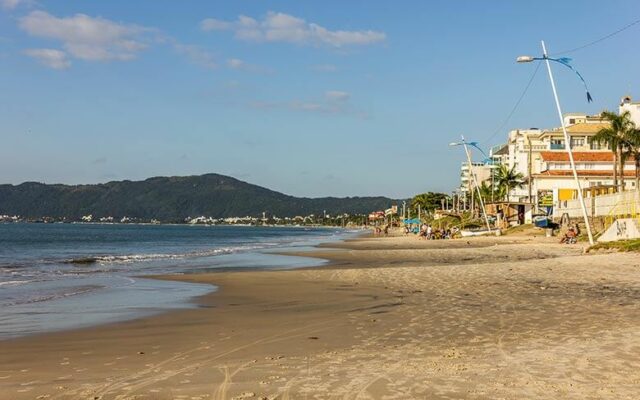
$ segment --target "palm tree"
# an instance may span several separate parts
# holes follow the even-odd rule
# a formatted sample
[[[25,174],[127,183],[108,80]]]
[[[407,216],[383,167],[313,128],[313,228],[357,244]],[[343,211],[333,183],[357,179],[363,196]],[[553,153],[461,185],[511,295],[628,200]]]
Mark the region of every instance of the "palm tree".
[[[415,213],[417,213],[419,208],[423,212],[427,213],[432,212],[437,208],[441,207],[441,203],[443,199],[447,199],[448,195],[441,193],[428,192],[416,195],[411,199],[409,207]]]
[[[500,187],[492,187],[491,183],[487,183],[487,181],[483,181],[479,187],[480,194],[483,200],[486,204],[491,203],[495,200],[504,199],[504,194]]]
[[[632,157],[634,161],[635,177],[635,188],[638,193],[640,193],[640,129],[633,129],[626,132],[624,139],[624,143],[625,151],[624,155],[627,157]],[[635,124],[632,121],[632,123],[635,128]]]
[[[610,126],[599,130],[594,136],[590,138],[590,142],[595,142],[601,144],[606,144],[611,150],[613,154],[613,183],[614,187],[618,188],[618,175],[620,178],[620,190],[624,191],[624,166],[626,158],[623,154],[625,143],[624,138],[636,129],[628,110],[619,115],[610,111],[603,111],[601,117],[609,122]]]
[[[502,195],[502,198],[509,202],[509,193],[514,189],[523,187],[524,181],[524,177],[522,173],[516,172],[516,166],[514,165],[510,170],[506,165],[502,164],[498,166],[498,167],[495,173],[495,179],[498,189]]]
[[[515,168],[515,164],[510,170],[505,164],[500,164],[495,172],[495,177],[494,177],[497,187],[506,203],[504,218],[506,223],[508,217],[505,211],[510,209],[509,193],[514,189],[523,187],[524,182],[524,178],[523,174],[516,171]]]

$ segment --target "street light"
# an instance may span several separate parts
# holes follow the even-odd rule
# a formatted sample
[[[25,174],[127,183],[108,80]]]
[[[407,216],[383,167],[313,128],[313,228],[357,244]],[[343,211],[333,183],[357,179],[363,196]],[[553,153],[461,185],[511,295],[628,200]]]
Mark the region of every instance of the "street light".
[[[550,62],[553,61],[563,65],[575,72],[582,82],[585,88],[588,102],[592,102],[592,98],[590,94],[585,81],[580,73],[569,64],[571,60],[568,58],[549,58],[546,49],[544,41],[541,42],[543,53],[543,57],[522,56],[516,58],[517,63],[526,63],[536,61],[545,61],[547,68],[555,101],[558,114],[560,120],[570,164],[573,174],[574,180],[578,190],[578,195],[589,240],[590,245],[594,244],[593,234],[592,233],[585,202],[577,172],[571,148],[570,138],[567,132],[552,72]]]
[[[473,171],[471,158],[469,150],[467,145],[470,145],[479,149],[476,142],[466,142],[464,137],[465,136],[461,135],[462,142],[453,142],[448,145],[451,146],[463,146],[464,148],[468,163],[469,169],[469,173],[473,179],[473,183],[478,193],[478,196],[487,228],[490,233],[491,229],[484,205],[480,189]]]

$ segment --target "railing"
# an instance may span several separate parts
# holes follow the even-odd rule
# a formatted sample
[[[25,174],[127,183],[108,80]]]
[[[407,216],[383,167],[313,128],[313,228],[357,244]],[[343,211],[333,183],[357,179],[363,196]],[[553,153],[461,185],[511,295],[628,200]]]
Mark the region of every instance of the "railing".
[[[640,192],[636,190],[632,190],[623,192],[585,198],[587,212],[590,217],[604,217],[605,221],[605,228],[611,225],[616,219],[625,217],[632,218],[640,218]],[[575,199],[573,200],[559,201],[555,211],[555,216],[560,217],[565,214],[572,218],[578,218],[582,217],[582,212],[579,200]]]

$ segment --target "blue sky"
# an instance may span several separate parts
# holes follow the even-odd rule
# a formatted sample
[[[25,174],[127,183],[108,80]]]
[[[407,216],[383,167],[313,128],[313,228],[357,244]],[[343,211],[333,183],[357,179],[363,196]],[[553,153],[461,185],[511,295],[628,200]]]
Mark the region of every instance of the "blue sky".
[[[536,66],[515,64],[514,57],[524,54],[540,55],[540,40],[544,38],[551,53],[583,45],[606,35],[640,18],[639,1],[598,1],[316,1],[94,1],[0,0],[0,182],[91,183],[165,175],[186,175],[216,172],[297,196],[325,196],[382,195],[403,197],[427,190],[449,191],[457,186],[462,152],[446,145],[462,133],[487,148],[502,141],[509,129],[558,125],[546,71],[541,67],[524,99],[508,123],[496,134],[529,80]],[[587,105],[581,85],[569,71],[555,70],[564,112],[596,112],[616,108],[621,95],[630,94],[640,100],[640,23],[616,36],[568,55],[588,82],[595,101]]]

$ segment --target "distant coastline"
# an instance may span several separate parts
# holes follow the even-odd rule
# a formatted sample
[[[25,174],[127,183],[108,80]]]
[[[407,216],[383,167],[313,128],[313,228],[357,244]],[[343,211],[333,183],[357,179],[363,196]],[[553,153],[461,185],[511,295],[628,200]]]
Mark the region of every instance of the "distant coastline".
[[[181,223],[204,224],[286,225],[316,225],[343,226],[349,224],[362,225],[369,213],[376,210],[384,210],[402,201],[384,197],[334,197],[312,198],[291,196],[216,173],[195,176],[171,177],[155,177],[140,181],[115,181],[101,184],[83,185],[69,185],[28,182],[17,185],[0,185],[0,221],[59,222]]]

